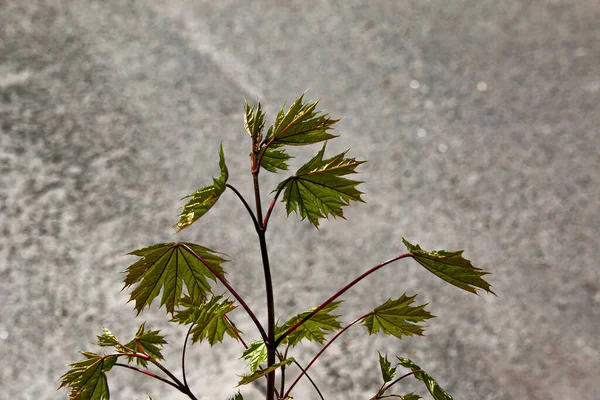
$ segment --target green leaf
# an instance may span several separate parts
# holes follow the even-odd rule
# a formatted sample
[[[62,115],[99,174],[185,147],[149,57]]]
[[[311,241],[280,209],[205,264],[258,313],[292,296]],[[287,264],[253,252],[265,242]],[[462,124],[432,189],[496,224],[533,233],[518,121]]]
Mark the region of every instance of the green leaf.
[[[337,319],[340,315],[331,315],[330,313],[338,307],[341,302],[332,302],[322,309],[288,335],[284,341],[292,346],[297,345],[301,340],[306,339],[310,341],[315,341],[321,344],[324,343],[327,332],[334,332],[343,328]],[[316,307],[302,312],[288,320],[285,324],[281,326],[280,331],[284,332],[289,328],[309,315]]]
[[[223,341],[224,333],[237,340],[236,330],[231,323],[227,321],[225,315],[236,308],[233,301],[228,299],[222,300],[223,296],[219,296],[214,296],[207,302],[203,302],[197,299],[195,300],[187,296],[183,298],[180,304],[183,309],[176,311],[172,320],[181,324],[195,324],[191,330],[192,340],[193,344],[206,338],[211,346]]]
[[[470,261],[462,257],[463,251],[448,252],[443,250],[428,252],[421,249],[419,245],[413,245],[403,238],[403,242],[416,261],[431,272],[447,282],[459,288],[469,292],[477,294],[477,289],[482,289],[489,293],[495,294],[490,288],[490,284],[481,277],[489,274],[489,273],[473,266]]]
[[[219,256],[222,254],[198,245],[190,243],[162,243],[128,253],[142,258],[127,268],[124,289],[138,283],[130,297],[130,301],[135,300],[135,308],[139,314],[145,306],[150,306],[153,300],[163,291],[160,306],[165,305],[168,313],[173,313],[175,306],[180,303],[184,284],[188,294],[191,298],[205,300],[211,291],[208,279],[216,281],[216,277],[205,265],[186,249],[182,245],[186,245],[200,256],[223,277],[224,271],[220,265],[227,260]]]
[[[262,110],[261,105],[259,100],[256,105],[252,107],[245,101],[245,109],[244,126],[249,136],[253,138],[258,142],[262,141],[261,133],[263,129],[264,125],[264,116],[265,114]]]
[[[288,170],[287,160],[294,157],[289,156],[283,149],[279,149],[278,146],[271,145],[270,147],[266,148],[263,156],[261,162],[261,167],[272,173],[276,173],[280,170]]]
[[[379,357],[379,361],[382,374],[382,376],[384,383],[390,382],[395,376],[396,372],[396,368],[393,367],[387,357],[387,353],[384,357],[378,351]]]
[[[153,400],[153,399],[148,393],[147,396],[146,400]]]
[[[243,398],[242,394],[238,391],[234,396],[229,399],[230,400],[243,400]]]
[[[283,107],[279,112],[275,122],[269,129],[263,145],[270,143],[278,145],[308,145],[337,137],[338,136],[328,133],[335,123],[340,121],[329,118],[328,114],[324,114],[320,111],[315,111],[319,101],[304,103],[303,101],[304,93],[292,104],[285,113]]]
[[[248,361],[248,364],[251,371],[254,372],[258,370],[262,364],[267,362],[267,349],[266,345],[263,340],[258,340],[251,343],[242,353],[242,358]]]
[[[136,352],[145,354],[154,360],[163,360],[161,349],[167,342],[162,335],[159,335],[160,330],[153,331],[151,330],[145,330],[145,322],[142,323],[137,332],[134,339],[123,346],[123,348],[134,350]],[[137,357],[132,357],[128,357],[130,363],[135,358],[137,364],[147,368],[147,360]]]
[[[106,374],[116,362],[117,356],[104,356],[93,353],[85,352],[81,352],[87,359],[70,364],[71,369],[61,377],[61,384],[59,388],[68,387],[72,389],[69,395],[69,400],[109,400],[110,396]]]
[[[114,334],[105,327],[103,327],[103,332],[101,335],[97,335],[98,340],[96,344],[99,346],[104,347],[116,347],[120,345],[120,344]]]
[[[243,375],[237,386],[245,385],[250,383],[260,378],[281,367],[285,365],[289,365],[295,361],[295,359],[291,357],[281,361],[283,362],[273,364],[270,368],[262,369],[256,371],[251,374]]]
[[[350,205],[350,201],[363,202],[361,196],[362,192],[355,188],[362,182],[341,177],[348,174],[356,173],[355,168],[366,161],[357,161],[353,158],[345,158],[346,152],[337,155],[324,161],[325,144],[317,155],[298,170],[295,176],[291,177],[280,183],[275,191],[279,191],[285,187],[282,200],[286,205],[287,215],[294,211],[299,214],[303,219],[307,218],[315,227],[319,227],[319,218],[338,217],[344,218],[342,207]]]
[[[399,362],[400,360],[400,365],[413,371],[419,371],[414,374],[414,377],[419,380],[424,382],[427,388],[435,400],[453,400],[452,396],[449,395],[428,373],[424,371],[417,365],[414,362],[407,358],[402,358],[398,357]]]
[[[182,211],[179,215],[179,222],[173,226],[178,232],[189,226],[208,212],[211,207],[216,203],[226,188],[226,183],[228,179],[228,170],[225,161],[222,144],[219,151],[220,162],[219,160],[220,172],[221,174],[219,178],[213,178],[213,184],[202,188],[191,194],[182,198],[181,200],[190,199],[183,207]]]
[[[366,326],[370,334],[374,334],[381,331],[385,334],[394,336],[398,338],[404,336],[423,335],[423,327],[416,323],[435,317],[423,308],[428,304],[417,306],[411,306],[416,295],[407,297],[404,293],[401,297],[395,300],[390,299],[383,304],[375,308],[372,313],[361,322]]]

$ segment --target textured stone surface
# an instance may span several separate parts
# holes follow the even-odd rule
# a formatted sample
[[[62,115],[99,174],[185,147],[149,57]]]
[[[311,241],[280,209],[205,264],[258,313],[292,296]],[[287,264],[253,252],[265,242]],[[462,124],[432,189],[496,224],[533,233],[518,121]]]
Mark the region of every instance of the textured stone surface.
[[[600,284],[596,252],[600,245],[599,69],[600,7],[596,1],[480,1],[362,2],[290,1],[168,1],[0,0],[0,360],[0,399],[65,399],[66,391],[55,392],[59,377],[81,349],[93,350],[91,343],[103,324],[124,338],[133,333],[143,318],[170,335],[167,364],[177,371],[183,333],[170,328],[162,311],[147,312],[135,321],[118,273],[133,260],[120,256],[130,250],[173,238],[171,229],[179,199],[217,176],[217,147],[222,140],[234,185],[249,197],[248,144],[241,118],[243,98],[261,97],[271,118],[280,105],[310,87],[307,97],[323,97],[322,105],[338,118],[341,137],[329,146],[330,152],[352,148],[350,155],[371,161],[362,169],[367,203],[347,211],[348,221],[325,222],[319,232],[277,207],[269,236],[277,301],[282,319],[316,304],[367,268],[402,251],[401,236],[429,248],[466,249],[465,256],[495,274],[489,278],[498,297],[468,295],[444,284],[412,262],[399,263],[357,286],[342,307],[349,319],[392,296],[417,292],[439,318],[432,321],[426,337],[401,342],[381,337],[368,341],[362,329],[351,330],[312,373],[328,398],[369,398],[380,380],[376,350],[410,357],[436,377],[456,399],[597,399],[600,366]],[[231,281],[256,309],[264,305],[262,278],[252,225],[234,196],[229,192],[202,222],[177,237],[228,252],[236,261],[229,265]],[[218,354],[201,345],[190,348],[188,378],[202,398],[225,399],[233,393],[237,375],[245,371],[236,347],[219,346]],[[147,391],[157,399],[184,398],[169,388],[124,370],[109,377],[114,398],[143,399]],[[295,398],[317,398],[307,384],[295,392]],[[252,325],[238,313],[239,325],[254,338]],[[264,175],[263,188],[273,188],[279,177]],[[246,399],[260,399],[258,386],[245,391]],[[408,381],[407,392],[420,386]]]

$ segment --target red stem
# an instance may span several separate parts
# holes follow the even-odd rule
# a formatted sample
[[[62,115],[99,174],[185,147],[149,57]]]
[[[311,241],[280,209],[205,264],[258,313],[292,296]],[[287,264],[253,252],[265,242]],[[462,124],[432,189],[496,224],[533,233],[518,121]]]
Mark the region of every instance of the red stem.
[[[324,308],[339,297],[348,290],[366,277],[379,269],[391,263],[404,258],[413,257],[412,253],[406,253],[393,258],[375,266],[364,273],[349,283],[316,308],[309,314],[301,320],[289,328],[276,340],[275,344],[278,345],[291,333]]]
[[[184,248],[192,254],[208,268],[216,277],[229,291],[232,294],[247,313],[255,324],[265,342],[268,342],[268,337],[262,326],[255,315],[250,308],[241,297],[233,288],[227,281],[224,277],[219,274],[214,268],[192,249],[184,243],[177,243],[173,246],[179,246]]]
[[[337,338],[352,326],[359,322],[373,313],[368,313],[356,319],[341,330],[336,333],[321,349],[313,358],[305,368],[302,372],[291,385],[285,394],[283,398],[287,398],[294,387],[299,381],[306,373],[313,364],[324,352]]]

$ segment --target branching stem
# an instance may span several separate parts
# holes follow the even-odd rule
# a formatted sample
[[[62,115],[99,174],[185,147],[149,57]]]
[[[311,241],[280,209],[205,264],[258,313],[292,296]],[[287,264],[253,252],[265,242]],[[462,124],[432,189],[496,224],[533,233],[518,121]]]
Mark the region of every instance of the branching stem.
[[[178,243],[177,245],[184,248],[193,255],[207,267],[216,277],[228,290],[236,299],[246,312],[255,324],[260,333],[263,340],[267,341],[268,338],[263,327],[258,320],[256,316],[240,295],[235,290],[227,281],[224,277],[220,274],[205,260],[192,249],[184,243]]]
[[[281,335],[277,339],[275,343],[277,345],[290,334],[312,317],[355,285],[363,279],[379,269],[391,263],[404,258],[413,257],[411,253],[406,253],[393,258],[386,261],[371,268],[349,283],[316,308],[308,315],[289,328]]]
[[[229,184],[226,184],[226,187],[230,188],[237,196],[243,204],[244,205],[254,224],[256,229],[260,228],[259,227],[259,224],[254,213],[249,205],[245,199],[237,189],[233,186]]]
[[[325,351],[333,342],[347,330],[354,325],[370,315],[372,313],[368,313],[356,319],[339,331],[327,342],[313,358],[305,368],[302,372],[291,385],[285,394],[283,398],[287,398],[292,390],[299,381],[306,373],[314,363]]]

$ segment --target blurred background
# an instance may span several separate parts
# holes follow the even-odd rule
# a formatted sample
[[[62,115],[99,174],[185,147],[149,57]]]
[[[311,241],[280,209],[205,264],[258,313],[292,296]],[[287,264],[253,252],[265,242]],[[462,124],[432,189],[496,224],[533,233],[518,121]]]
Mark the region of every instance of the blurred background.
[[[457,399],[597,399],[600,392],[600,285],[597,253],[600,243],[600,108],[600,2],[587,0],[505,1],[284,1],[0,0],[0,360],[0,399],[65,399],[68,390],[56,391],[58,380],[81,350],[95,351],[94,339],[104,325],[125,341],[142,322],[167,334],[166,365],[178,373],[184,332],[169,324],[163,309],[152,308],[136,319],[120,274],[135,258],[122,256],[129,251],[163,241],[190,241],[230,254],[229,279],[255,310],[264,307],[263,278],[253,225],[230,190],[199,223],[173,237],[179,199],[218,177],[218,146],[222,141],[232,183],[249,199],[252,193],[248,164],[249,140],[243,128],[243,100],[261,98],[270,125],[277,110],[309,88],[306,99],[322,98],[321,105],[336,119],[339,137],[328,145],[328,155],[350,148],[349,156],[370,161],[360,168],[366,202],[346,210],[347,220],[324,221],[319,231],[277,205],[268,234],[277,306],[282,320],[317,304],[371,266],[405,251],[402,236],[426,249],[465,250],[464,256],[487,271],[496,297],[484,294],[478,297],[449,286],[409,259],[387,267],[349,291],[341,308],[347,322],[388,299],[415,293],[438,318],[431,320],[425,337],[402,340],[377,336],[369,338],[363,327],[351,329],[323,356],[311,374],[327,399],[370,399],[381,383],[376,351],[412,358]],[[200,399],[228,399],[245,367],[238,344],[230,340],[211,351],[205,343],[188,348],[188,379]],[[113,369],[108,376],[115,399],[184,399],[175,389],[130,371]],[[240,310],[232,316],[250,340],[259,338],[250,322]],[[266,204],[269,191],[287,175],[261,174]],[[428,396],[421,383],[410,378],[397,391]],[[317,147],[295,151],[292,172],[316,151]],[[297,399],[319,398],[307,382],[292,394]],[[317,348],[308,345],[292,355],[306,364]],[[241,388],[246,399],[260,399],[260,385]]]

